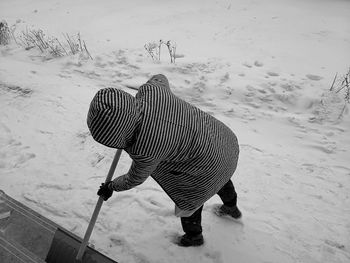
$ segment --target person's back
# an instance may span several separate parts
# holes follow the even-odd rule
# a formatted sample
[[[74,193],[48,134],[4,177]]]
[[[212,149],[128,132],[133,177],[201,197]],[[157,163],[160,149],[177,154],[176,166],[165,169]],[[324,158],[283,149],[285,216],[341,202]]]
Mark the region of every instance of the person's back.
[[[175,96],[171,91],[166,80],[162,80],[162,75],[157,75],[140,87],[136,99],[140,105],[143,117],[141,128],[140,142],[136,144],[135,148],[141,148],[148,143],[152,148],[152,145],[160,145],[159,141],[165,143],[163,151],[158,148],[154,153],[156,155],[162,155],[164,150],[168,155],[165,158],[172,161],[188,161],[188,159],[196,155],[196,152],[208,154],[207,150],[209,146],[213,146],[212,148],[220,147],[224,148],[231,145],[231,150],[238,146],[236,136],[226,125],[198,108]]]

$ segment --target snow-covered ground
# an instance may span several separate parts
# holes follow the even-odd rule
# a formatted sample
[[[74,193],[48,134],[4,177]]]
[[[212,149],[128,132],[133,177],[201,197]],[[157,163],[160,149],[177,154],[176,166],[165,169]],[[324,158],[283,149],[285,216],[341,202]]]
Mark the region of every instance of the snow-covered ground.
[[[133,94],[137,91],[126,87],[142,85],[152,74],[163,73],[168,77],[174,93],[223,121],[237,134],[241,148],[239,166],[233,178],[239,197],[239,205],[243,213],[242,223],[238,224],[224,218],[218,218],[212,212],[213,205],[220,203],[218,197],[213,197],[205,206],[203,214],[205,246],[197,248],[181,248],[172,243],[173,238],[182,233],[180,222],[174,215],[173,203],[151,178],[133,190],[117,193],[104,204],[91,239],[96,248],[119,262],[298,262],[313,263],[350,261],[350,139],[349,134],[350,122],[348,106],[342,117],[338,118],[345,103],[342,95],[329,92],[335,73],[345,74],[350,66],[350,2],[345,0],[194,0],[180,1],[160,0],[148,1],[136,0],[122,1],[110,0],[48,1],[0,0],[0,18],[17,27],[16,33],[27,27],[40,28],[53,36],[80,32],[94,60],[86,60],[73,56],[48,60],[36,49],[26,50],[14,44],[0,48],[0,188],[13,197],[77,234],[83,236],[97,199],[96,192],[100,183],[104,180],[115,151],[97,144],[90,135],[86,125],[86,116],[90,102],[97,90],[106,87],[117,87]],[[164,49],[161,62],[153,62],[144,49],[144,44],[160,39],[176,41],[178,53],[184,56],[171,65]],[[123,154],[115,176],[126,173],[131,162],[127,154]]]

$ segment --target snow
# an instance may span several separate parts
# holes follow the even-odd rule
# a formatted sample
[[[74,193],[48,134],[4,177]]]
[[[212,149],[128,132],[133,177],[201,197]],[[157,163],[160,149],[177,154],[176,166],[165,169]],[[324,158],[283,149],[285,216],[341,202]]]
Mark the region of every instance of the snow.
[[[180,248],[171,241],[182,232],[180,222],[174,215],[173,203],[151,177],[143,184],[129,191],[114,194],[103,206],[90,241],[99,250],[120,262],[350,262],[350,217],[349,112],[347,107],[342,118],[338,118],[345,101],[341,95],[328,91],[335,74],[345,74],[350,64],[350,21],[348,13],[350,2],[343,0],[270,0],[202,1],[198,0],[178,1],[91,1],[1,0],[0,5],[0,19],[5,19],[9,25],[16,24],[18,33],[27,27],[41,28],[48,34],[59,37],[64,33],[74,34],[80,32],[94,60],[85,60],[77,56],[49,59],[35,49],[27,51],[13,44],[0,49],[0,188],[8,194],[80,236],[84,234],[97,199],[96,191],[108,172],[115,150],[107,148],[93,141],[86,125],[86,116],[90,102],[97,90],[107,87],[117,87],[135,95],[137,87],[145,82],[152,74],[163,73],[168,77],[174,93],[226,123],[238,135],[241,151],[238,169],[232,178],[239,196],[238,204],[244,214],[241,225],[214,215],[211,209],[220,202],[217,195],[207,202],[203,212],[205,246],[197,248]],[[178,53],[184,55],[172,65],[164,48],[160,62],[153,62],[143,48],[144,44],[161,39],[176,41]],[[124,152],[117,167],[116,176],[126,173],[132,160]]]

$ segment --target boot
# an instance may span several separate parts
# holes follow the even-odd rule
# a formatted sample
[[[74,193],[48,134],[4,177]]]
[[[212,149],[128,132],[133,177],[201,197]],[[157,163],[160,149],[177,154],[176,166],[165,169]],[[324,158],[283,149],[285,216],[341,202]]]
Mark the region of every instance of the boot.
[[[219,209],[219,214],[224,215],[228,215],[235,219],[240,219],[242,217],[242,213],[240,211],[237,206],[229,207],[231,206],[222,205]]]
[[[204,241],[203,236],[200,232],[200,234],[194,235],[195,236],[186,234],[179,238],[178,245],[184,247],[196,246],[200,246],[203,245]]]

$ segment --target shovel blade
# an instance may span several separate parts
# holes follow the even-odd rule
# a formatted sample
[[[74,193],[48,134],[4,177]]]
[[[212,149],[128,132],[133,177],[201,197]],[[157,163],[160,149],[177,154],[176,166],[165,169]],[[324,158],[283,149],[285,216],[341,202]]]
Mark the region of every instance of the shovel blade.
[[[85,263],[118,263],[105,256],[99,252],[88,246],[86,249],[82,259],[82,261],[77,261],[76,258],[78,252],[82,241],[81,239],[62,229],[58,228],[55,234],[45,261],[48,263],[63,263],[61,262],[70,263],[76,263],[80,262]]]

